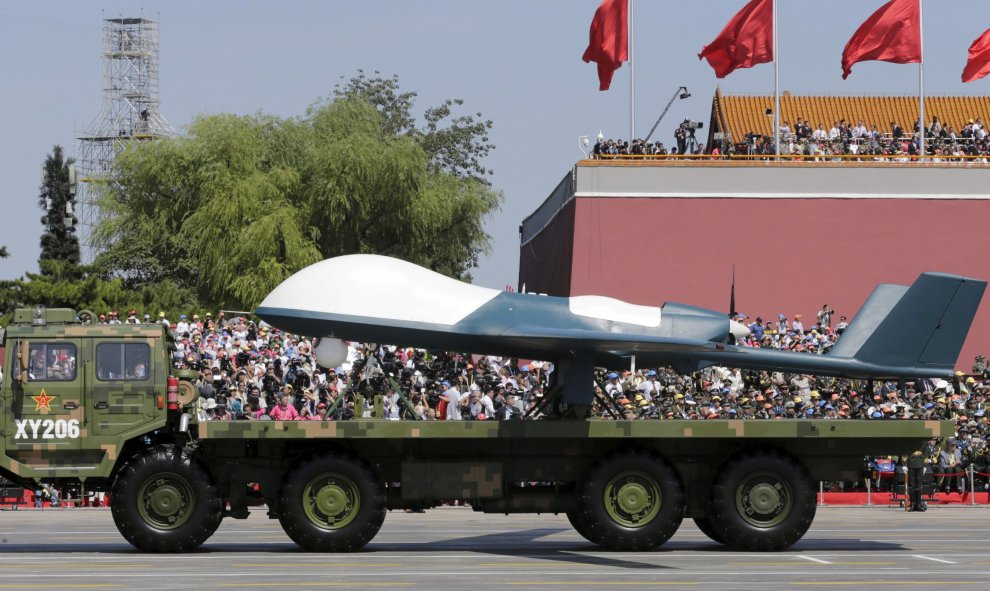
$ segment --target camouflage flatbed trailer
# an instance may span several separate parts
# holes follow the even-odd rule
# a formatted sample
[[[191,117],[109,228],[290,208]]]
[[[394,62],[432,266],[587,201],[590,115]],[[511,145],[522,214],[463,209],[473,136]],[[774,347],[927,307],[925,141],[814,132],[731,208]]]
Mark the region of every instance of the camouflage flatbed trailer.
[[[197,454],[211,462],[211,471],[227,497],[245,489],[248,482],[258,482],[269,507],[275,507],[286,532],[303,547],[318,550],[353,550],[366,544],[378,532],[387,509],[424,508],[457,498],[486,513],[565,513],[576,530],[588,540],[614,550],[653,550],[673,535],[684,517],[690,517],[713,540],[746,550],[781,550],[801,539],[815,516],[818,480],[862,480],[865,455],[906,455],[932,437],[952,436],[952,421],[673,420],[667,421],[395,421],[362,419],[343,422],[201,422]]]
[[[951,436],[952,422],[898,421],[631,421],[571,420],[443,422],[362,419],[340,422],[237,421],[196,423],[194,374],[170,370],[166,329],[155,325],[87,325],[77,322],[74,310],[19,310],[3,341],[7,352],[3,367],[0,475],[24,485],[81,483],[86,491],[110,491],[112,515],[123,537],[141,550],[174,552],[196,549],[212,535],[224,517],[243,518],[262,501],[294,541],[310,550],[341,551],[360,549],[376,535],[388,509],[426,509],[445,500],[464,500],[480,511],[495,513],[566,513],[577,531],[592,542],[615,550],[655,549],[673,535],[684,517],[692,517],[711,539],[746,550],[782,550],[802,538],[815,516],[817,480],[860,480],[866,455],[907,455],[933,436]]]

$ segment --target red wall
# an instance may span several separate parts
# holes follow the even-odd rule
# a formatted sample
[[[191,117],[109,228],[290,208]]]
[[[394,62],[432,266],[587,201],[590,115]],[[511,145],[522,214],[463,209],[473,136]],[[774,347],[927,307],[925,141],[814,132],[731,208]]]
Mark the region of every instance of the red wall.
[[[732,267],[735,263],[737,309],[749,316],[776,320],[777,314],[803,314],[806,328],[815,322],[815,313],[826,303],[836,310],[833,326],[841,315],[852,317],[877,283],[909,284],[923,271],[940,271],[990,280],[990,200],[856,199],[775,199],[577,198],[567,206],[574,208],[573,223],[559,215],[550,226],[557,237],[565,228],[573,232],[573,256],[568,293],[555,289],[555,280],[542,285],[539,276],[546,271],[549,279],[558,278],[560,271],[521,260],[521,278],[528,278],[528,290],[564,295],[602,294],[640,304],[659,305],[668,300],[728,311]],[[990,293],[982,303],[957,366],[967,372],[976,353],[990,353]],[[542,254],[547,261],[560,260],[561,255]],[[563,250],[567,241],[558,239],[554,242]],[[532,244],[552,233],[545,231]],[[552,245],[545,239],[544,250]]]

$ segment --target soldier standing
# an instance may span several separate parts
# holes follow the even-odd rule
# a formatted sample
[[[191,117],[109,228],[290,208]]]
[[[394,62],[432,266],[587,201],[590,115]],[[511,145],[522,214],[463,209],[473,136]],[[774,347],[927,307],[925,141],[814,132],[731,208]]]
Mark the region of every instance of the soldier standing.
[[[909,501],[909,506],[911,511],[927,511],[927,504],[922,500],[925,474],[926,474],[926,458],[922,451],[916,451],[906,460],[906,466],[908,474],[908,487],[907,494]]]

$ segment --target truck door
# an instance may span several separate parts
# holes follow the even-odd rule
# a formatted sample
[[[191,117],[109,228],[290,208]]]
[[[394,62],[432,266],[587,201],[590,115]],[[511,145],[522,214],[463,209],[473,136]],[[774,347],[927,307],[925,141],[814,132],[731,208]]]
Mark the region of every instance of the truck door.
[[[83,376],[78,365],[81,343],[80,339],[24,339],[11,343],[8,368],[11,378],[10,420],[7,424],[8,454],[22,463],[40,466],[60,457],[60,452],[80,449],[80,435],[84,423],[83,388]],[[27,355],[27,377],[22,375],[19,357]]]
[[[159,411],[154,387],[155,381],[155,365],[151,361],[151,345],[145,340],[106,340],[101,338],[90,341],[93,352],[89,358],[93,360],[86,373],[93,378],[89,381],[89,413],[92,433],[97,436],[115,436],[141,431],[145,425],[155,419]]]

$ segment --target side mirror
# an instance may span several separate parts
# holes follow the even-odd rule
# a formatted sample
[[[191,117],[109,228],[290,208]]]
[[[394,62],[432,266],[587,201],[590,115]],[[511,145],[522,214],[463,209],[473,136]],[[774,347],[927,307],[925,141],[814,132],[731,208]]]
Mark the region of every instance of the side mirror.
[[[29,377],[28,368],[29,370],[29,341],[25,340],[19,341],[18,355],[17,353],[19,368],[18,379],[22,385],[27,385]]]

